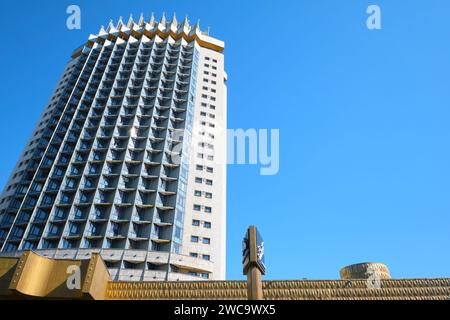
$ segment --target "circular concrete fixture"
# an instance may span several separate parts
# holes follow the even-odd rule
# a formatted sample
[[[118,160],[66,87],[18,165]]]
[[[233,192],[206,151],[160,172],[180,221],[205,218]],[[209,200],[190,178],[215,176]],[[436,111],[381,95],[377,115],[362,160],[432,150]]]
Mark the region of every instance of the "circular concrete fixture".
[[[368,279],[374,275],[378,275],[380,279],[391,279],[390,273],[388,268],[385,264],[379,263],[361,263],[352,265],[344,267],[340,271],[340,276],[342,280],[347,280]]]

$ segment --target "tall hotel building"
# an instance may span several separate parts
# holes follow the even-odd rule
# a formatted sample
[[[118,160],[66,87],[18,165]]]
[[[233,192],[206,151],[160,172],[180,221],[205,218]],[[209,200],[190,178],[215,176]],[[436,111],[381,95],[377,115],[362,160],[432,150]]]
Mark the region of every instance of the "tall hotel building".
[[[155,19],[134,21],[132,16],[126,24],[120,19],[117,25],[111,23],[74,52],[34,132],[8,182],[0,200],[0,256],[19,256],[23,250],[33,250],[41,255],[58,259],[88,259],[93,252],[99,252],[106,263],[112,279],[120,281],[152,281],[221,280],[225,278],[226,204],[226,74],[224,70],[223,42],[200,30],[199,24],[190,25],[187,19],[179,23],[175,16],[168,22],[164,15],[159,23]]]

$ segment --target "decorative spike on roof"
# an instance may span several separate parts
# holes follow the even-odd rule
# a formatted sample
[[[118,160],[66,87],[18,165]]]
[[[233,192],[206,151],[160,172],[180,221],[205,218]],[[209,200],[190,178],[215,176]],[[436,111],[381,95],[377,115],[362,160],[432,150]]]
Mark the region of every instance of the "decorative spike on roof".
[[[150,26],[153,27],[155,22],[154,13],[152,12],[150,21],[149,22]]]
[[[112,29],[114,28],[113,20],[111,19],[108,25],[107,32],[108,32]]]
[[[123,25],[122,15],[121,17],[120,15],[119,20],[117,25],[117,29],[120,29]]]
[[[201,34],[200,25],[200,20],[197,20],[197,22],[194,26],[193,25],[190,29],[189,35],[192,36],[197,34]]]
[[[176,18],[176,14],[174,11],[174,14],[170,24],[171,26],[172,28],[172,26],[176,27],[178,26],[178,22]]]
[[[165,13],[164,11],[160,22],[160,24],[163,24],[161,25],[166,26],[167,22],[166,15],[165,17]]]
[[[189,35],[200,34],[204,35],[209,36],[209,26],[205,31],[201,31],[199,18],[195,24],[196,25],[191,25],[187,15],[186,15],[181,24],[177,18],[175,13],[169,22],[165,13],[163,13],[160,21],[156,21],[153,12],[150,19],[147,23],[142,12],[138,21],[134,21],[133,14],[130,14],[130,17],[127,23],[124,23],[122,15],[119,19],[117,24],[116,29],[119,29],[123,27],[131,29],[136,26],[139,27],[144,27],[148,25],[152,28],[159,24],[161,30],[165,32],[169,32],[169,29],[173,29],[172,31],[178,33],[182,32],[189,33]],[[115,27],[111,19],[105,32],[107,32]]]
[[[140,27],[144,26],[145,22],[144,16],[142,12],[140,15],[140,18],[138,24]]]
[[[195,34],[196,33],[201,33],[200,23],[200,19],[198,19],[197,22],[193,28]]]
[[[130,14],[130,17],[128,22],[127,25],[128,28],[132,28],[134,24],[133,15],[134,14]]]

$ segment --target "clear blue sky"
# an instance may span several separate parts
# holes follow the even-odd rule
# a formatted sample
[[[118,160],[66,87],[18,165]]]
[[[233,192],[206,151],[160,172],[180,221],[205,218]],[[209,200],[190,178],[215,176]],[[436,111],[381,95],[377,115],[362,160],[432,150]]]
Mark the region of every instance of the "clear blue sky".
[[[257,224],[266,242],[266,260],[269,279],[336,279],[341,267],[355,262],[374,261],[387,263],[394,277],[450,277],[450,27],[449,22],[450,2],[446,0],[413,0],[391,1],[378,0],[230,1],[151,1],[113,0],[40,1],[0,1],[0,24],[3,34],[0,55],[0,93],[2,100],[0,111],[0,182],[3,187],[45,104],[71,52],[112,18],[116,21],[121,16],[155,13],[158,19],[163,11],[176,13],[180,19],[187,13],[193,22],[199,17],[203,26],[211,26],[211,34],[226,41],[226,68],[229,75],[229,128],[279,128],[281,133],[280,173],[272,177],[259,176],[259,168],[252,166],[230,166],[228,178],[228,279],[241,279],[241,240],[247,225]],[[370,3],[381,6],[383,31],[369,31],[366,27],[366,8]],[[70,31],[65,28],[67,6],[74,3],[82,9],[82,30]]]

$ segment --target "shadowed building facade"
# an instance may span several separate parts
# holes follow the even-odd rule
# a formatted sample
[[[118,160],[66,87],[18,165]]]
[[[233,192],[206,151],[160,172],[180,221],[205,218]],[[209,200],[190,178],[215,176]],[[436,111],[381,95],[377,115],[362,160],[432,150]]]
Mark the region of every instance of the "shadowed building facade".
[[[164,15],[159,22],[152,17],[147,22],[142,16],[137,22],[131,16],[128,22],[109,23],[74,52],[55,90],[0,199],[0,251],[3,256],[19,257],[24,250],[38,251],[40,255],[58,259],[86,259],[93,253],[100,253],[112,279],[126,281],[225,280],[226,177],[226,134],[219,130],[226,128],[226,74],[224,70],[224,43],[201,31],[199,24],[191,25],[187,19],[180,22],[174,16],[169,22]]]

